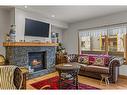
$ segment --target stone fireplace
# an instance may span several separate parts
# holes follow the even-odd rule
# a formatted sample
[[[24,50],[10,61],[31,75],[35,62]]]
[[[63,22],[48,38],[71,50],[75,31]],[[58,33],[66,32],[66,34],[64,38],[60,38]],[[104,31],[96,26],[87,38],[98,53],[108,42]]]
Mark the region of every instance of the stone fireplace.
[[[19,66],[20,67],[24,67],[28,68],[29,72],[29,79],[32,78],[37,77],[42,75],[47,74],[51,72],[55,71],[55,61],[56,47],[57,45],[51,43],[47,44],[40,43],[35,44],[32,42],[27,42],[27,44],[22,42],[23,43],[19,45],[20,42],[16,42],[16,44],[13,44],[15,45],[9,43],[9,44],[5,45],[6,49],[6,58],[9,60],[10,64]]]

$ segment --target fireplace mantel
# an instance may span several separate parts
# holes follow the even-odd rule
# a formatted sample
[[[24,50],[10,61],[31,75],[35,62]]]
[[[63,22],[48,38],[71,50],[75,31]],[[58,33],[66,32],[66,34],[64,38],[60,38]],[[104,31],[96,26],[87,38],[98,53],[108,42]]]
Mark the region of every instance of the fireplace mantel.
[[[58,43],[52,43],[46,42],[48,43],[40,42],[5,42],[4,41],[3,46],[7,47],[11,47],[18,46],[16,47],[25,46],[58,46]]]

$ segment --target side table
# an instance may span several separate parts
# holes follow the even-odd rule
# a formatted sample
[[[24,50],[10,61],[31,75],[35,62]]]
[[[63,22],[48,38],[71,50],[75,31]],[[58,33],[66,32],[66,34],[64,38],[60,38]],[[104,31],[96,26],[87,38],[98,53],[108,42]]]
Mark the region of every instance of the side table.
[[[56,65],[56,70],[58,71],[60,79],[59,77],[59,86],[60,90],[62,86],[63,87],[62,83],[65,84],[67,84],[72,85],[76,87],[77,90],[78,88],[78,74],[80,67],[78,64],[79,63],[74,62],[76,63],[69,63]],[[72,80],[72,83],[70,83],[64,82],[67,80]]]

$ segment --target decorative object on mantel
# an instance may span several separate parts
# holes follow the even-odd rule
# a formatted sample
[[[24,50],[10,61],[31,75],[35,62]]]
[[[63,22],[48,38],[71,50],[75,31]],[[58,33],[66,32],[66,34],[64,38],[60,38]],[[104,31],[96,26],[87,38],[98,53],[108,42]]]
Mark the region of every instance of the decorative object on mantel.
[[[39,40],[32,40],[32,42],[42,42]]]
[[[11,41],[10,40],[9,34],[6,34],[5,41],[7,42]]]
[[[25,42],[25,40],[19,40],[19,42]]]
[[[51,39],[52,43],[56,43],[57,41],[56,33],[52,32],[51,35]]]
[[[15,35],[16,37],[15,31],[16,33],[15,29],[16,25],[11,25],[11,28],[9,33],[10,39],[11,42],[15,42]]]
[[[5,37],[6,42],[15,42],[15,38],[16,34],[14,33],[16,32],[15,29],[15,25],[11,25],[10,31],[7,35],[6,33],[6,39]]]

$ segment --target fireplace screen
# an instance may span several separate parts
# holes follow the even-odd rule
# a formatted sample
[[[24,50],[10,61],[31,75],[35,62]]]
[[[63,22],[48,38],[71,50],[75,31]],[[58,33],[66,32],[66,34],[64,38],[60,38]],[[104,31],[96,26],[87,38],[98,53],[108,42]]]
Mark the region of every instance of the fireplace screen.
[[[45,51],[43,52],[30,52],[28,53],[29,61],[29,69],[34,72],[37,71],[41,70],[46,69],[46,52]]]

